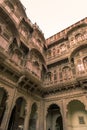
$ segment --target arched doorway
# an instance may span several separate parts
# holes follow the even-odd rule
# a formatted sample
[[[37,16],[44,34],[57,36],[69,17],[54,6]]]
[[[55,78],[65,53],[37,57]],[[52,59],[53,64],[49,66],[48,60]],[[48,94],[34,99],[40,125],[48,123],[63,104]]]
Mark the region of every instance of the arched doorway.
[[[12,111],[9,123],[8,128],[8,130],[23,130],[24,123],[25,115],[25,111],[26,101],[21,97],[17,99],[16,102],[16,103]]]
[[[55,105],[57,104],[53,104],[49,106],[48,111],[46,118],[46,130],[63,130],[63,123],[61,114],[59,106]]]
[[[87,128],[87,110],[86,112],[85,107],[83,103],[78,100],[74,100],[70,102],[69,103],[67,107],[68,111],[67,114],[67,118],[68,130],[86,130]]]
[[[6,107],[7,94],[5,90],[2,88],[0,88],[0,126],[4,115],[4,114]]]
[[[31,111],[29,123],[29,129],[27,130],[36,130],[37,126],[37,117],[38,119],[37,110],[37,106],[35,102],[32,106]]]

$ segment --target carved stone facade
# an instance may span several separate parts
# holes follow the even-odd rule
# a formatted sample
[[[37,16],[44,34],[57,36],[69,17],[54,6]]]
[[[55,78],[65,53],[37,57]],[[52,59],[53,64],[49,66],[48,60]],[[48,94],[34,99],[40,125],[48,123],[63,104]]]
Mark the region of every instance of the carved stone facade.
[[[0,0],[0,130],[87,130],[87,18],[84,19],[76,23],[62,31],[58,33],[47,39],[44,38],[44,35],[36,23],[34,24],[27,18],[24,7],[19,0]]]

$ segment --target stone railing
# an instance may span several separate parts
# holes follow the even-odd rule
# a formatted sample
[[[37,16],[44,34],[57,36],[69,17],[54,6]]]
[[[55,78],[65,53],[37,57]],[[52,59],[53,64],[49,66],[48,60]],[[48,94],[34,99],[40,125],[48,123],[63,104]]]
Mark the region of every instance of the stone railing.
[[[70,49],[73,48],[74,48],[79,45],[84,44],[84,43],[87,39],[87,34],[86,34],[82,36],[81,36],[77,39],[72,40],[74,41],[70,41]]]
[[[78,81],[82,79],[83,81],[83,79],[87,79],[87,72],[86,71],[83,73],[77,74],[72,76],[72,77],[65,80],[64,79],[58,80],[48,81],[44,81],[44,87],[58,86],[61,86],[67,84],[73,84],[74,81]]]

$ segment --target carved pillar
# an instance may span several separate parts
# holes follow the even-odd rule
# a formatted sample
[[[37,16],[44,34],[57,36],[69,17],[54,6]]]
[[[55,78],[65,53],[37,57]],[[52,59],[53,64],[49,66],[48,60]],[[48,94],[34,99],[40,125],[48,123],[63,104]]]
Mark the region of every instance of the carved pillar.
[[[39,129],[42,130],[44,130],[44,101],[41,101],[40,107],[39,118],[40,125]]]
[[[40,128],[40,121],[42,118],[42,116],[40,116],[41,112],[40,111],[40,104],[39,103],[37,104],[38,108],[36,114],[36,130],[40,130],[38,129],[42,130]]]
[[[45,111],[44,120],[44,130],[46,130],[46,121],[47,113]]]
[[[46,122],[48,111],[48,105],[45,106],[44,115],[44,128],[42,129],[46,130],[46,123],[48,122]]]
[[[6,130],[8,126],[9,121],[11,112],[12,110],[12,105],[13,101],[11,96],[10,95],[7,101],[6,109],[4,115],[1,125],[2,130]]]
[[[22,130],[28,130],[29,126],[29,119],[31,110],[29,106],[31,105],[29,104],[27,104],[26,108],[26,112],[24,124],[24,129]]]
[[[7,130],[9,122],[10,117],[13,107],[13,106],[15,103],[15,98],[17,90],[16,87],[10,94],[6,102],[6,108],[3,119],[1,125],[1,129],[3,130]]]
[[[65,99],[63,101],[63,111],[62,109],[63,113],[62,111],[63,124],[63,129],[66,130],[67,130],[67,107]]]

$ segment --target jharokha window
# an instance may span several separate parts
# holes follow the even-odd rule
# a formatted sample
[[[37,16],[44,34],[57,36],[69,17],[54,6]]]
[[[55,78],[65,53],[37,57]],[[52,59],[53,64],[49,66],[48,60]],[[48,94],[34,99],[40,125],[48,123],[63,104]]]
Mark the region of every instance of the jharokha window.
[[[83,73],[84,71],[84,66],[81,60],[79,59],[77,62],[77,69],[78,73]]]
[[[63,71],[63,79],[66,79],[64,80],[70,79],[72,75],[71,74],[71,70],[68,66],[64,68],[63,69],[62,73]]]

